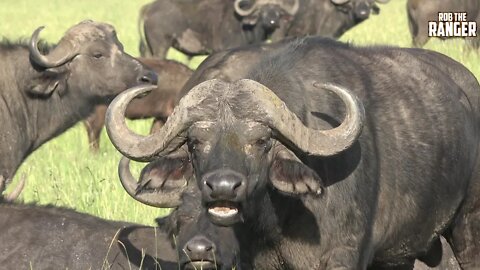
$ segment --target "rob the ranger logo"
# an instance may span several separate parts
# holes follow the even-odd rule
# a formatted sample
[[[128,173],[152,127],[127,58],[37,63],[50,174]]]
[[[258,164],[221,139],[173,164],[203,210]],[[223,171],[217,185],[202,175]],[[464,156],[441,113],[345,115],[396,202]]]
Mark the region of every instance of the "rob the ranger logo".
[[[452,37],[477,37],[477,23],[474,21],[467,21],[467,12],[438,12],[438,21],[430,21],[428,26],[428,36],[433,37],[439,37],[443,38]]]

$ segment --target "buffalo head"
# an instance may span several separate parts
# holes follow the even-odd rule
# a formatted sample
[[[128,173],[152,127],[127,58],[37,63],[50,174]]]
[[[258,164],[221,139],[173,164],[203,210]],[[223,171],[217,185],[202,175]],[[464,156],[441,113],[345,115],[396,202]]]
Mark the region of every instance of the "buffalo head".
[[[175,242],[172,243],[172,247],[177,249],[179,257],[179,265],[181,269],[239,269],[237,265],[239,249],[238,242],[232,227],[223,227],[214,225],[209,219],[201,203],[201,195],[195,182],[187,183],[185,179],[176,179],[189,173],[185,171],[174,171],[179,168],[187,169],[183,160],[170,157],[160,157],[146,166],[141,172],[138,185],[130,172],[129,166],[130,160],[122,156],[119,166],[119,173],[123,184],[128,193],[143,203],[154,205],[159,204],[166,206],[178,207],[170,216],[156,220],[162,225],[164,225],[168,233],[175,236]],[[167,171],[172,172],[170,176],[163,175]],[[164,181],[169,177],[170,181]]]
[[[171,199],[166,203],[163,194],[167,189],[170,195],[181,192],[186,179],[196,179],[202,194],[202,200],[212,220],[221,225],[230,225],[242,219],[246,209],[251,209],[248,204],[254,202],[251,198],[264,195],[267,184],[287,194],[321,194],[322,179],[311,169],[300,161],[296,154],[321,156],[325,157],[335,155],[352,146],[360,135],[363,124],[364,114],[363,106],[349,90],[332,84],[321,85],[314,82],[311,87],[333,91],[346,105],[346,115],[344,120],[338,127],[327,130],[318,130],[307,127],[286,105],[283,101],[264,85],[249,79],[243,79],[233,83],[228,83],[218,80],[211,80],[199,84],[180,100],[179,104],[161,130],[146,137],[134,133],[126,127],[124,114],[125,108],[132,99],[153,89],[147,86],[133,88],[123,93],[114,100],[106,112],[107,131],[113,143],[122,154],[137,161],[151,161],[159,157],[163,157],[170,161],[156,167],[157,184],[152,185],[154,192],[145,195],[151,196],[149,204],[164,207],[180,203]],[[130,186],[129,194],[142,201],[141,192],[137,193],[139,184],[131,178],[123,177],[124,186]],[[177,187],[174,191],[169,187]]]
[[[255,1],[247,0],[237,0],[234,5],[236,13],[241,16],[243,24],[252,26],[255,25],[260,25],[266,32],[270,33],[279,28],[283,18],[291,18],[297,14],[299,7],[299,0],[293,0],[289,1],[281,0],[259,0]]]
[[[338,9],[347,13],[352,13],[353,17],[356,22],[360,22],[365,20],[369,17],[371,12],[378,14],[380,9],[375,2],[383,4],[388,2],[390,0],[331,0],[332,3],[337,6]]]
[[[28,91],[32,94],[42,96],[49,96],[55,91],[60,94],[64,94],[67,90],[73,92],[81,92],[94,100],[109,99],[128,88],[143,83],[156,84],[156,76],[153,72],[147,69],[138,61],[123,51],[123,47],[117,38],[114,28],[110,25],[86,20],[70,28],[55,47],[45,55],[38,49],[39,34],[44,27],[40,27],[33,32],[29,46],[31,62],[35,69],[41,72],[42,76],[32,81]]]

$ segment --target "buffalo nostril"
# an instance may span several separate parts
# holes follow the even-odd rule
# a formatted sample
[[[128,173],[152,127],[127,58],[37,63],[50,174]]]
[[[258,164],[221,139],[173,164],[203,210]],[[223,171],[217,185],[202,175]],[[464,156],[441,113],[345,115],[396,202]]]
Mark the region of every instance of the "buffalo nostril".
[[[145,74],[144,74],[139,78],[139,82],[143,83],[152,84],[157,84],[158,80],[157,74],[153,72],[149,72]]]
[[[209,189],[213,191],[214,189],[213,185],[211,185],[213,184],[208,181],[205,181],[204,183]]]
[[[214,248],[212,242],[207,239],[203,237],[195,237],[195,238],[189,241],[186,245],[186,249],[189,253],[193,253],[200,254],[212,251]]]
[[[145,75],[141,77],[140,80],[141,82],[150,83],[151,83],[152,80],[147,76]]]
[[[233,190],[235,190],[240,187],[242,183],[240,182],[238,182],[233,185]]]

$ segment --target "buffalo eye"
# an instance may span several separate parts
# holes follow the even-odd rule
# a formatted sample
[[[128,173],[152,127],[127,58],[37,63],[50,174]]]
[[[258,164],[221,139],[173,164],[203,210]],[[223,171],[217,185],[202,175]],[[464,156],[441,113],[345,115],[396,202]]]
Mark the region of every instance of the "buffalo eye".
[[[198,148],[201,143],[198,139],[194,138],[192,138],[188,140],[188,144],[191,150],[193,151],[197,149],[198,149]]]
[[[269,138],[259,138],[261,139],[257,139],[254,143],[254,145],[257,149],[266,151],[267,150],[271,147],[270,140]]]
[[[103,54],[100,52],[95,52],[93,55],[94,58],[99,59],[103,57]]]

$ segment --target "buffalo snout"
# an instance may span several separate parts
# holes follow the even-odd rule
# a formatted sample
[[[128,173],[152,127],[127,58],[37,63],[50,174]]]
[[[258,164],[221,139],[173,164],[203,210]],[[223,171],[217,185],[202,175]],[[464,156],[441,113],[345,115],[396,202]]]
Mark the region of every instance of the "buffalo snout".
[[[197,235],[186,243],[183,249],[188,261],[184,263],[184,269],[216,269],[215,259],[215,245],[210,240],[205,237],[201,235]]]
[[[209,173],[203,177],[203,181],[202,182],[203,186],[202,190],[204,197],[209,201],[225,200],[226,201],[238,201],[245,196],[246,190],[246,177],[241,174],[231,170],[219,170],[214,172]]]
[[[370,14],[370,7],[367,3],[363,2],[362,2],[357,5],[356,6],[354,10],[355,17],[359,20],[362,21],[368,18]]]
[[[246,198],[246,178],[243,174],[227,169],[221,169],[206,174],[202,179],[201,185],[202,189],[202,196],[207,207],[210,220],[214,223],[221,226],[229,226],[241,220],[240,206],[240,202]]]
[[[158,82],[158,77],[156,73],[148,69],[144,69],[139,75],[138,79],[137,79],[139,83],[149,84],[156,85]]]

